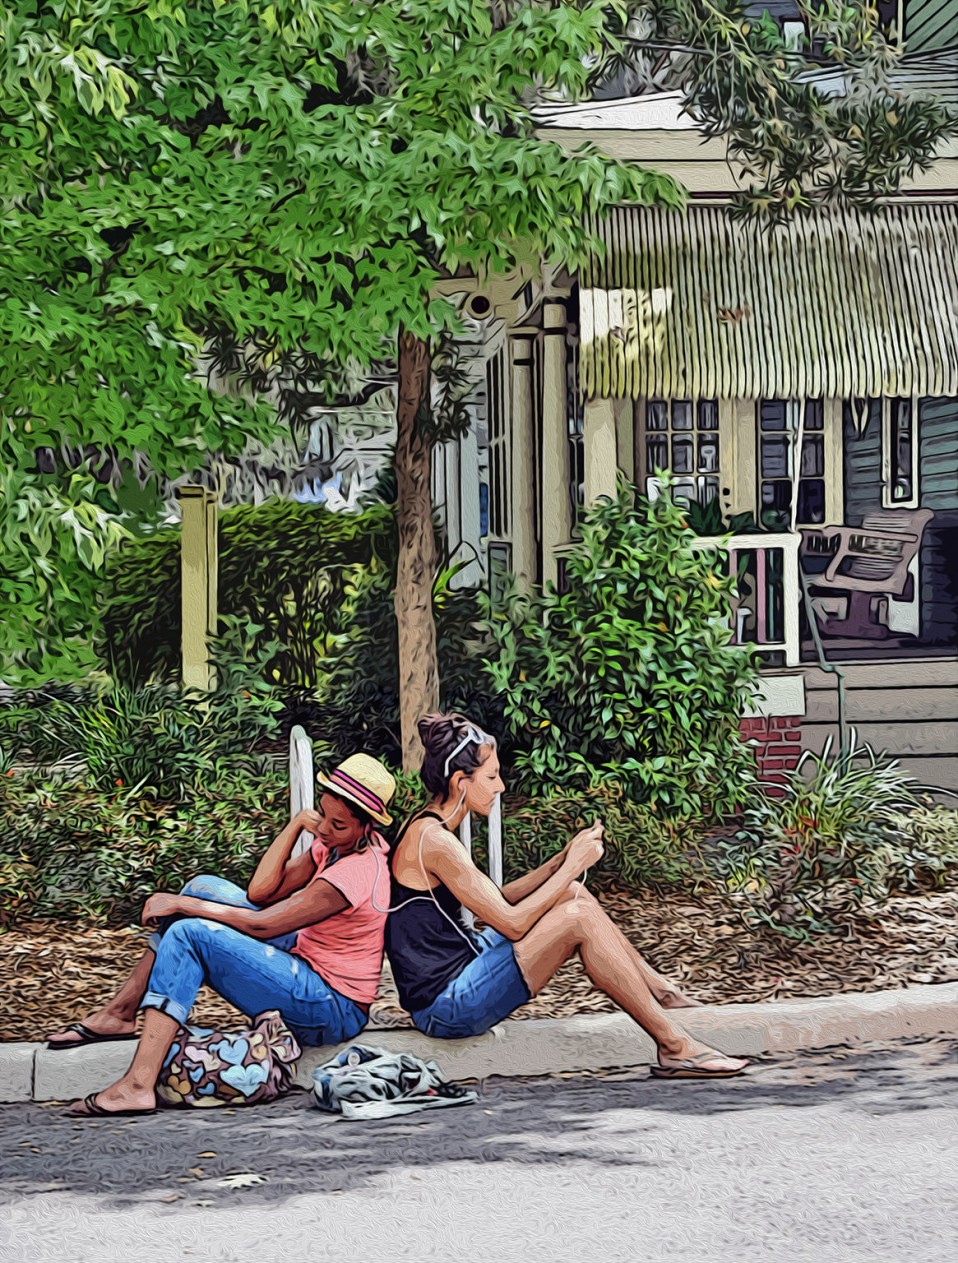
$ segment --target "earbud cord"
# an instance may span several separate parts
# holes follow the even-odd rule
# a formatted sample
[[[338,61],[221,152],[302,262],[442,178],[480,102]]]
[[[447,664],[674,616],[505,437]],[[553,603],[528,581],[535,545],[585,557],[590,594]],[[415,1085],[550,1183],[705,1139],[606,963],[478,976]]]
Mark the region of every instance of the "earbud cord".
[[[476,956],[480,954],[474,942],[448,913],[441,906],[429,881],[429,876],[426,870],[422,853],[423,837],[420,833],[417,856],[420,869],[426,888],[426,893],[414,896],[395,907],[380,908],[375,901],[375,890],[381,870],[381,856],[376,852],[378,869],[377,878],[371,898],[371,906],[378,912],[384,915],[389,915],[410,903],[418,901],[432,902],[443,917],[465,941]],[[465,800],[466,793],[464,789],[461,796],[451,813],[436,822],[441,825],[447,824],[460,808]]]

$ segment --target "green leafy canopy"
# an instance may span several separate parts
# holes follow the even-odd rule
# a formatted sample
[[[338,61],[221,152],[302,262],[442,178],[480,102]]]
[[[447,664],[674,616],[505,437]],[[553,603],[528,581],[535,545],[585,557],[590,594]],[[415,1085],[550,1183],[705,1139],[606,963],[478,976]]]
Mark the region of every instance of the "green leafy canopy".
[[[581,152],[571,156],[535,138],[528,106],[541,86],[578,94],[607,43],[605,3],[488,3],[477,0],[282,0],[268,5],[242,0],[61,0],[44,6],[13,0],[0,20],[0,334],[7,350],[0,373],[0,491],[7,521],[0,534],[0,600],[21,610],[0,638],[0,662],[21,652],[27,621],[35,633],[54,620],[64,662],[86,615],[84,590],[65,578],[72,555],[81,571],[92,563],[62,530],[63,508],[89,497],[64,475],[62,458],[46,475],[36,470],[37,451],[106,452],[117,475],[93,490],[105,513],[120,511],[115,487],[135,468],[171,476],[195,465],[202,450],[229,450],[267,432],[275,416],[252,399],[209,390],[201,368],[204,347],[225,329],[238,344],[253,339],[278,359],[291,351],[335,362],[375,362],[400,327],[430,339],[453,324],[454,313],[433,289],[442,275],[509,268],[545,257],[574,264],[588,245],[584,214],[618,201],[681,200],[669,179]],[[30,504],[25,520],[10,511],[20,499]]]

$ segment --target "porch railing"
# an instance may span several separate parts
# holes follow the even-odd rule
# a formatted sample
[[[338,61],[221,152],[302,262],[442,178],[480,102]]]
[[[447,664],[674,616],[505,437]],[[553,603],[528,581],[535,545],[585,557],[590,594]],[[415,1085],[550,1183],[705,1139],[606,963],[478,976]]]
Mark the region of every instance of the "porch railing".
[[[702,538],[696,542],[701,547],[713,547],[727,554],[728,571],[735,581],[732,614],[735,644],[752,644],[763,654],[781,653],[786,666],[798,666],[800,659],[800,621],[799,549],[800,537],[796,532],[737,534],[726,540]]]

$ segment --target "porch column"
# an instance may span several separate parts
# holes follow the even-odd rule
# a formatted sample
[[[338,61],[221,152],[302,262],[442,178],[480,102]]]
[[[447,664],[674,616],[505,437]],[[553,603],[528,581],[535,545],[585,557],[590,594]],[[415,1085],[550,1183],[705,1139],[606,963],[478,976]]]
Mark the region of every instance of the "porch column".
[[[585,402],[583,426],[585,497],[586,507],[590,506],[603,497],[614,499],[616,494],[617,454],[615,403],[612,399],[602,398]]]
[[[571,540],[573,522],[571,488],[570,447],[568,429],[566,328],[567,315],[564,302],[551,301],[544,304],[544,332],[543,355],[540,483],[541,491],[543,583],[558,583],[558,562],[555,550]]]
[[[510,331],[510,407],[511,419],[512,569],[519,590],[526,589],[536,581],[537,561],[536,552],[535,487],[536,483],[533,384],[533,341],[536,329],[521,328]]]
[[[208,691],[216,687],[215,673],[209,655],[209,643],[216,630],[218,595],[218,556],[216,496],[201,486],[187,485],[176,489],[182,515],[181,545],[181,643],[182,680],[184,688]]]

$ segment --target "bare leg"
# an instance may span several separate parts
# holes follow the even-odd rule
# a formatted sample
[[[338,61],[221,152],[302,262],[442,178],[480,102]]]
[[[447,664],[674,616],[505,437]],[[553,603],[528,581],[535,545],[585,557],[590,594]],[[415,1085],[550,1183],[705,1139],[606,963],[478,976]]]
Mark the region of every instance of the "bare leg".
[[[136,1018],[140,1002],[146,990],[155,959],[154,951],[147,949],[117,993],[101,1007],[82,1018],[83,1024],[99,1035],[126,1035],[134,1033],[136,1028]],[[75,1031],[62,1031],[48,1037],[50,1043],[65,1047],[82,1042],[82,1037]]]
[[[594,899],[583,894],[553,907],[515,946],[516,958],[532,993],[537,994],[567,959],[578,949],[587,973],[593,983],[629,1014],[656,1041],[659,1063],[666,1066],[712,1051],[703,1044],[692,1039],[679,1029],[657,1004],[649,986],[644,963],[628,941]],[[703,1071],[732,1071],[744,1068],[745,1061],[716,1053],[700,1064]]]
[[[103,1111],[152,1110],[156,1105],[155,1085],[164,1061],[180,1024],[173,1018],[151,1007],[145,1013],[141,1037],[129,1069],[119,1080],[102,1091],[95,1097],[96,1105]],[[79,1116],[89,1116],[90,1112],[80,1100],[67,1113]]]
[[[670,979],[656,971],[642,955],[636,951],[636,958],[648,988],[660,1006],[666,1009],[701,1007],[700,1003],[688,996]],[[590,900],[601,910],[600,904],[584,885],[574,882],[563,902],[571,900],[577,901]]]

